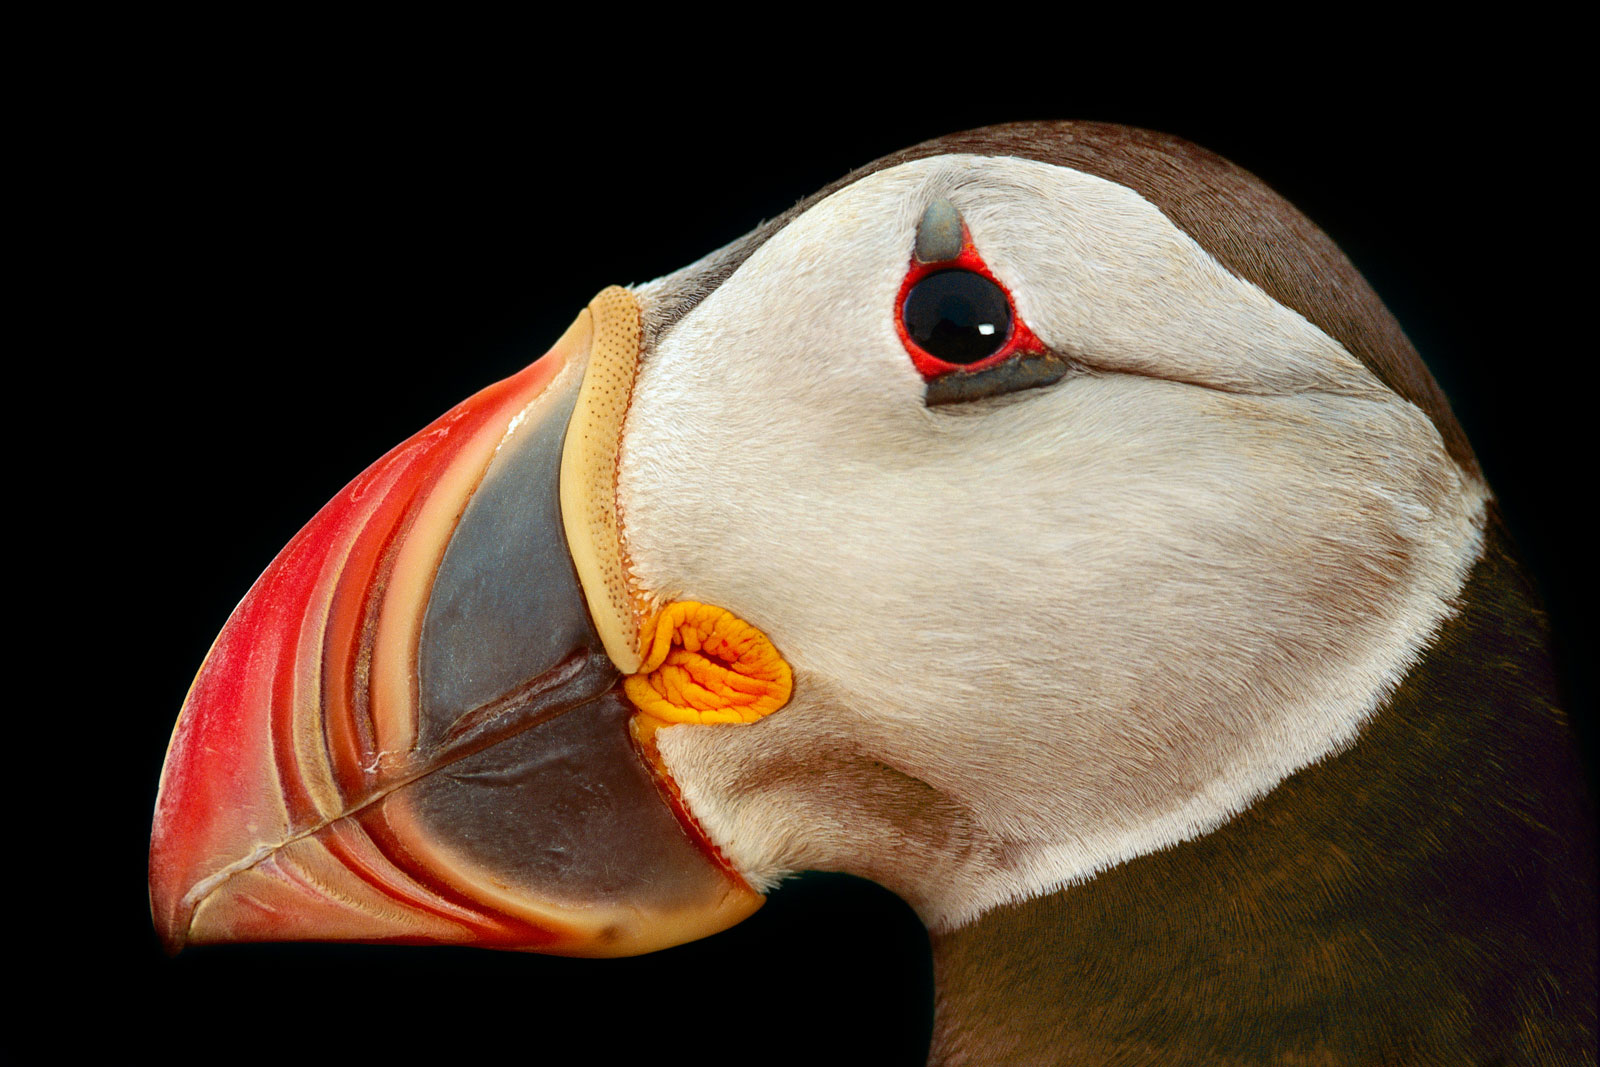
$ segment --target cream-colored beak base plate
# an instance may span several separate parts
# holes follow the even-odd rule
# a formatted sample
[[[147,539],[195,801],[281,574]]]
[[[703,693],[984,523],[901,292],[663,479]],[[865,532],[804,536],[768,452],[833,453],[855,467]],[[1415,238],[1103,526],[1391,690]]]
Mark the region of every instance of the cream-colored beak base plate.
[[[618,458],[624,422],[632,396],[640,352],[640,306],[628,290],[613,285],[599,292],[586,311],[592,317],[593,337],[589,359],[564,442],[560,476],[560,499],[564,532],[595,627],[613,664],[626,676],[638,672],[642,661],[640,633],[642,614],[628,579],[628,562],[616,513]]]

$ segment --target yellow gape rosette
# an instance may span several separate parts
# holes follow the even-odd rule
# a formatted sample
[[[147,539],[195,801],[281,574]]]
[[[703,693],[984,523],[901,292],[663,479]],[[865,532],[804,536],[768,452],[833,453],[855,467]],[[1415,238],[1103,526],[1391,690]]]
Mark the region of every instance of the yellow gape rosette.
[[[669,604],[655,617],[654,630],[639,671],[624,680],[625,693],[642,714],[658,720],[660,725],[679,723],[749,724],[784,706],[792,693],[792,670],[762,631],[719,607],[686,601]]]

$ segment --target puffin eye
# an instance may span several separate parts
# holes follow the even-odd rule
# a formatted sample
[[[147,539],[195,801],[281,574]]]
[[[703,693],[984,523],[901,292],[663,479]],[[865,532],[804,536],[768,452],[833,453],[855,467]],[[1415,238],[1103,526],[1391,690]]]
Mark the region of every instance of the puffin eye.
[[[999,351],[1012,336],[1012,313],[1007,295],[995,282],[971,270],[948,269],[927,275],[913,285],[904,298],[902,314],[906,332],[915,343],[931,356],[946,363],[963,366],[979,362]]]
[[[925,382],[924,402],[929,406],[957,405],[1051,385],[1073,371],[1069,360],[1050,350],[1015,312],[1009,292],[983,262],[956,207],[947,200],[937,200],[927,207],[918,225],[912,255],[895,305],[896,327],[910,360]]]

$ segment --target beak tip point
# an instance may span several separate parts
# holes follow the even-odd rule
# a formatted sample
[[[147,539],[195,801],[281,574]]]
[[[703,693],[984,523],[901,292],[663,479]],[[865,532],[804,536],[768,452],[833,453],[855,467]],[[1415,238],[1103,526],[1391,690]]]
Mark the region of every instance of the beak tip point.
[[[188,944],[188,933],[187,924],[181,924],[175,921],[163,922],[159,915],[153,916],[155,931],[160,941],[163,953],[169,958],[177,956]]]

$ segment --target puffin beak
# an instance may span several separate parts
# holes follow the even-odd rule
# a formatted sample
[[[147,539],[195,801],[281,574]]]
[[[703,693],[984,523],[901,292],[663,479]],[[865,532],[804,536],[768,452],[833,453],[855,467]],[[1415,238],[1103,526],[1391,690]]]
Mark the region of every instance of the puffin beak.
[[[154,920],[168,948],[214,941],[321,940],[463,943],[573,955],[626,955],[662,948],[721,930],[750,914],[762,902],[694,829],[636,730],[615,663],[590,616],[562,523],[563,447],[593,352],[626,348],[637,359],[638,306],[624,289],[601,293],[542,359],[463,402],[371,466],[319,512],[276,558],[234,611],[204,662],[183,705],[164,766],[151,839],[150,888]]]

